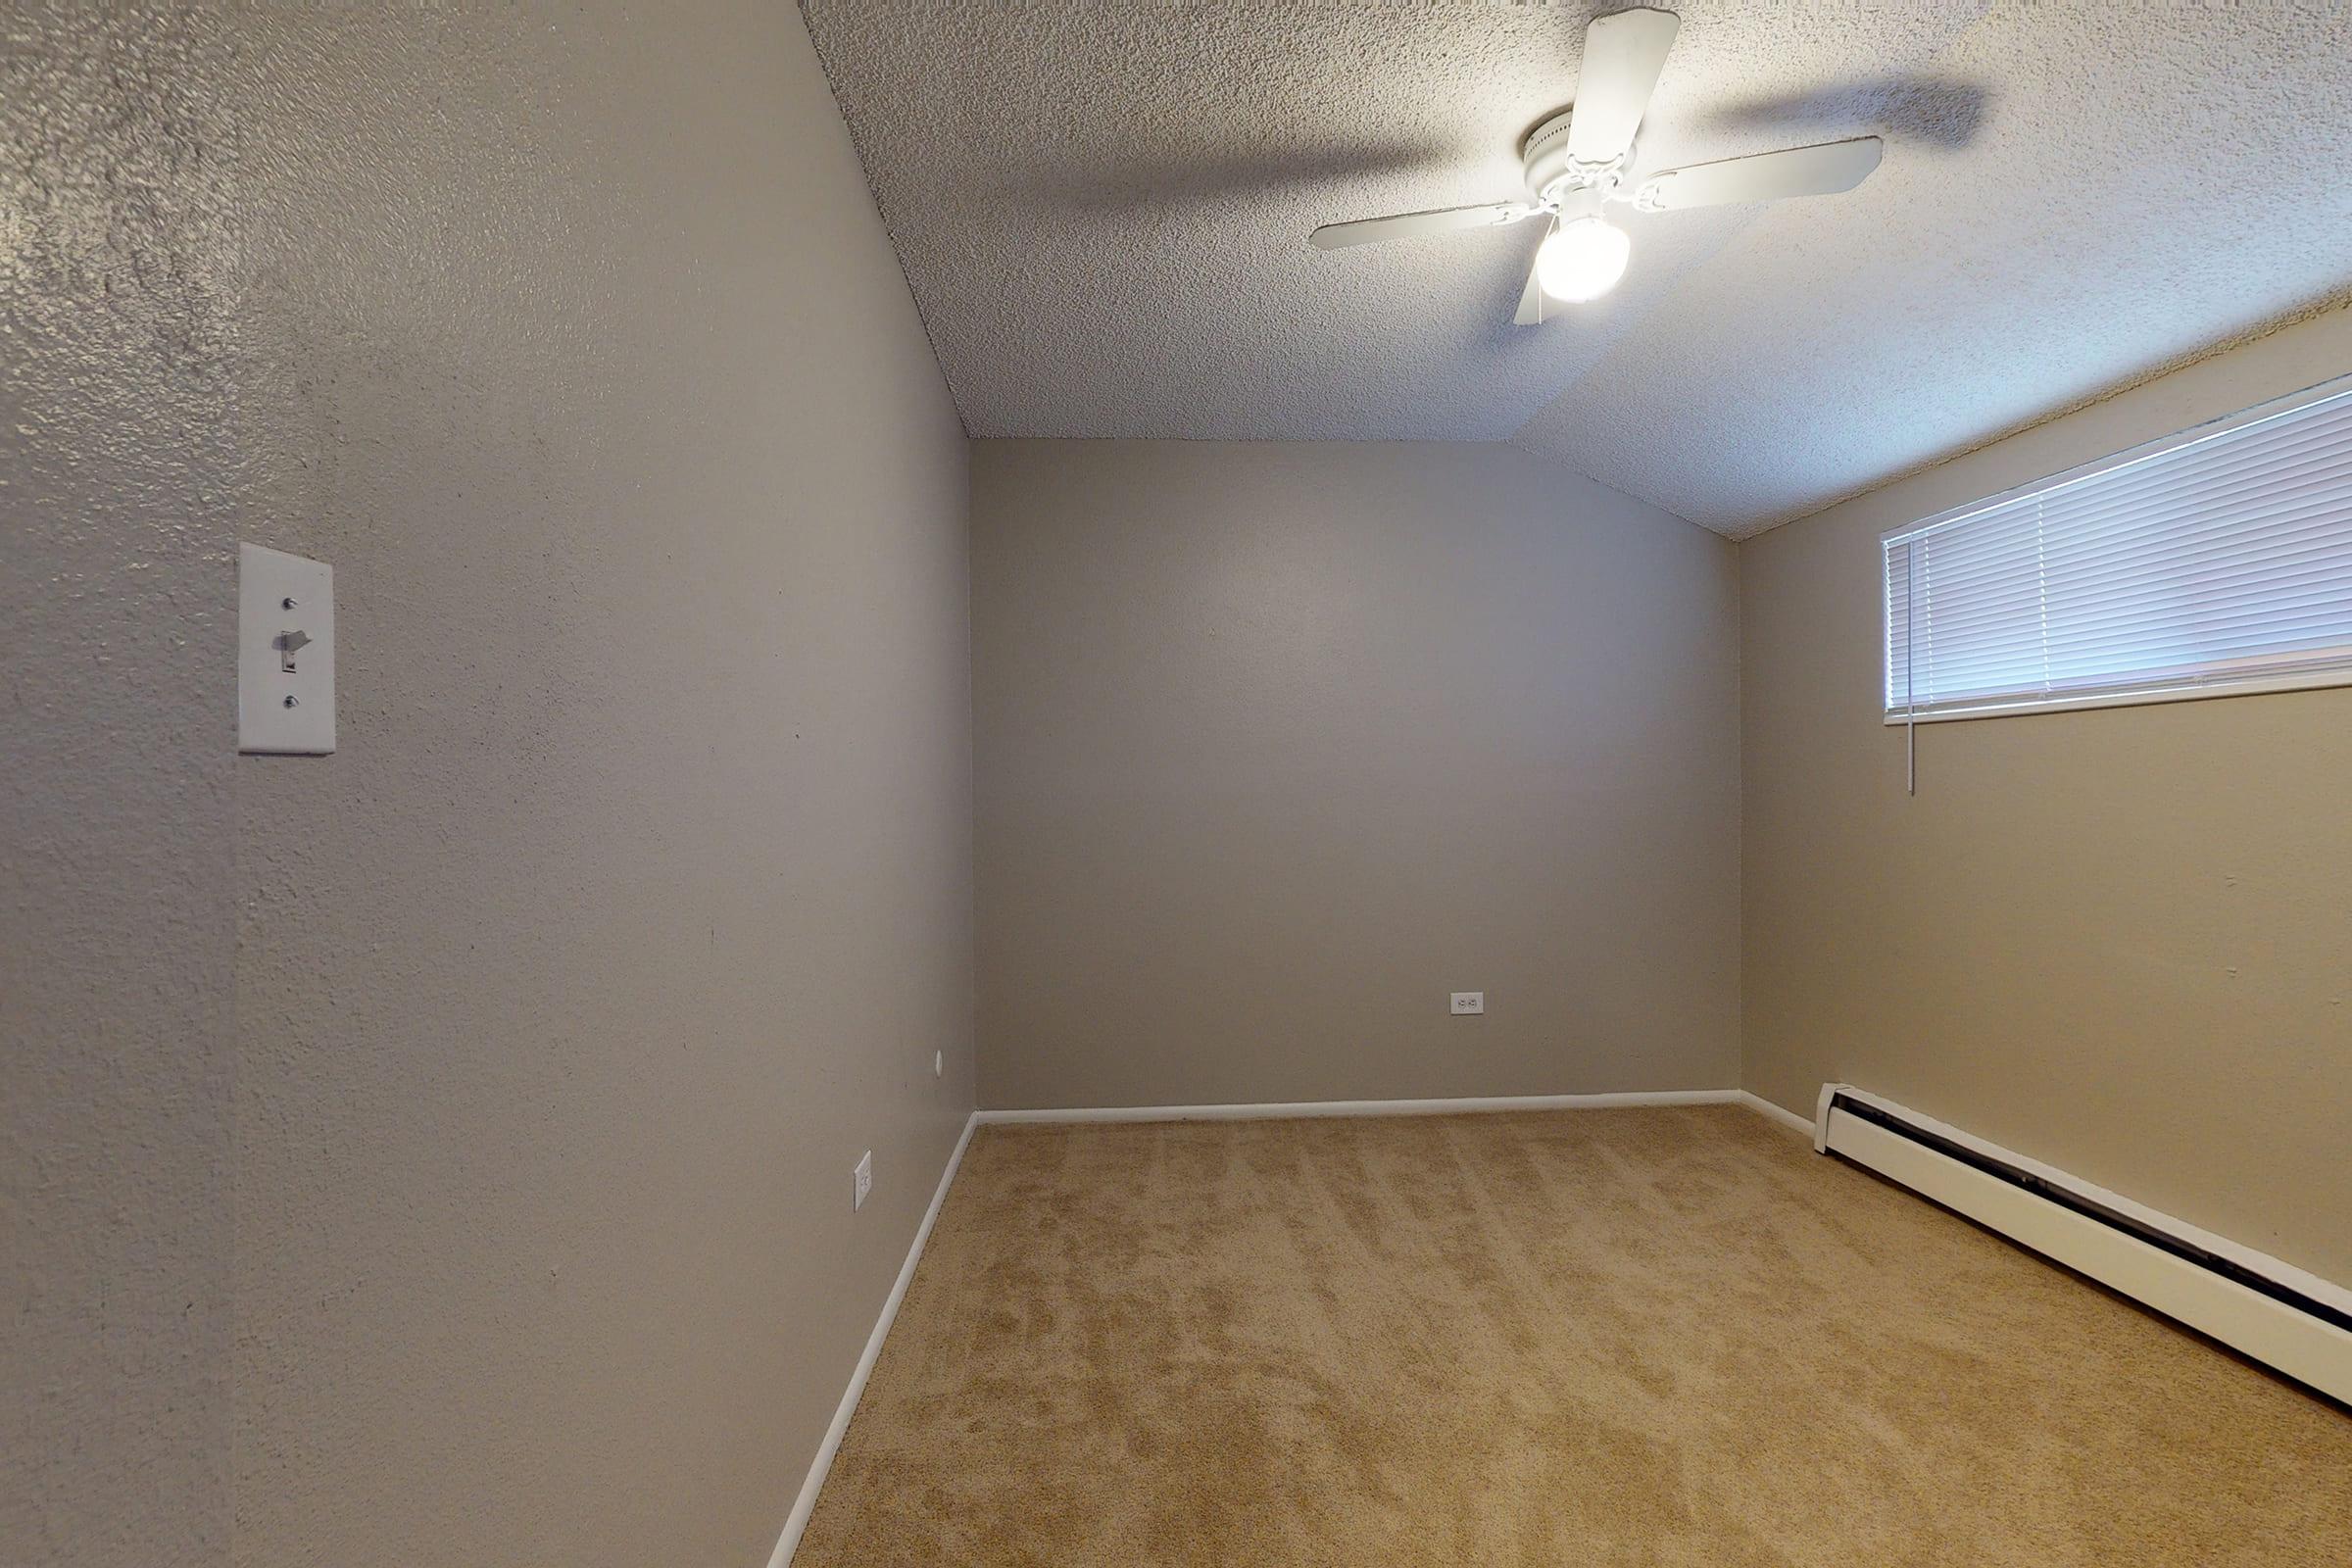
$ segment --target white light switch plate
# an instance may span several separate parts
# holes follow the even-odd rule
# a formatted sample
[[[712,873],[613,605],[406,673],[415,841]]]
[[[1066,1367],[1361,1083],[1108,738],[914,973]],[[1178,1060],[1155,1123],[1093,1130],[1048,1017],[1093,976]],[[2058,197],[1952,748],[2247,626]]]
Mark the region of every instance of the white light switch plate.
[[[238,653],[238,749],[242,753],[324,755],[336,750],[332,568],[324,564],[245,542],[240,551]]]
[[[1483,992],[1451,993],[1451,1012],[1456,1015],[1473,1014],[1484,1014],[1484,997]]]
[[[872,1179],[871,1152],[867,1151],[861,1156],[854,1169],[854,1209],[860,1209],[870,1192]]]

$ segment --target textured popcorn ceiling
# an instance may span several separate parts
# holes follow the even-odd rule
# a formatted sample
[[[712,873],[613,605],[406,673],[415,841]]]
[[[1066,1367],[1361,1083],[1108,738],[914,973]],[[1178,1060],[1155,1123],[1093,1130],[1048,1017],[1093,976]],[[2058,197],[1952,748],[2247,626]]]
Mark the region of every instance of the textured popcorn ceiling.
[[[1435,4],[943,5],[895,0],[804,0],[813,31],[967,428],[976,436],[1509,440],[1730,536],[1743,536],[2076,406],[2277,322],[2352,298],[2352,10],[2341,0],[1820,3],[1692,0],[1638,151],[1644,170],[1876,131],[1888,140],[1881,171],[1847,196],[1701,212],[1623,216],[1636,255],[1619,290],[1535,329],[1508,324],[1539,231],[1535,223],[1325,254],[1304,243],[1319,222],[1516,196],[1521,137],[1572,95],[1585,21],[1607,5]]]

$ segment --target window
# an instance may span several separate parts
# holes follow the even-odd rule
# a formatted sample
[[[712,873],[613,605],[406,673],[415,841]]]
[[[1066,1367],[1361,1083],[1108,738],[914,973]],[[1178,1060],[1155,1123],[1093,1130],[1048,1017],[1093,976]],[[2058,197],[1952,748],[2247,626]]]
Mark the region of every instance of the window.
[[[1889,723],[2352,683],[2352,376],[1891,532],[1884,537],[1886,710]]]

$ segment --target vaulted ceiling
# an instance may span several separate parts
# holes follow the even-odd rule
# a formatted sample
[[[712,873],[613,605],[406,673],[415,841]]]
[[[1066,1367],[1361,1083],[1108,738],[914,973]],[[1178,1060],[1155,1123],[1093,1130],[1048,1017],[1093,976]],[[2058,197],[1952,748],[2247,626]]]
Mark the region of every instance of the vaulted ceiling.
[[[1715,530],[1740,538],[2089,401],[2222,345],[2352,297],[2352,22],[2338,0],[2267,0],[2225,6],[2171,0],[1929,0],[1880,5],[1672,0],[1684,23],[1636,150],[1642,171],[1874,132],[1886,139],[1885,164],[1855,192],[1778,204],[1625,217],[1635,259],[1616,292],[1531,328],[1510,325],[1540,225],[1474,230],[1331,253],[1305,245],[1317,223],[1520,196],[1520,139],[1574,94],[1585,23],[1615,5],[1241,3],[950,5],[900,0],[806,0],[803,5],[962,417],[974,436],[1508,440]]]

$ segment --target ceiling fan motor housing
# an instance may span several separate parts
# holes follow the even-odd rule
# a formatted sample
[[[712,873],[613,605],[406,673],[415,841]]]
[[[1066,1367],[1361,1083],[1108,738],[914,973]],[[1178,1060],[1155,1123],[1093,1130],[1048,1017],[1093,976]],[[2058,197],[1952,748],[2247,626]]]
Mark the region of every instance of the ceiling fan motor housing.
[[[1594,189],[1606,193],[1622,182],[1623,172],[1631,159],[1631,148],[1614,160],[1598,164],[1580,162],[1569,153],[1569,135],[1573,115],[1572,108],[1562,110],[1534,127],[1522,145],[1526,187],[1542,201],[1554,205],[1564,196],[1577,191]]]

